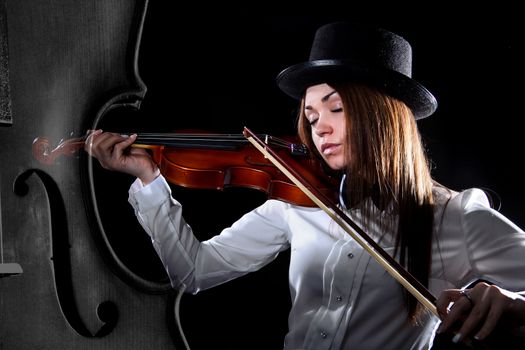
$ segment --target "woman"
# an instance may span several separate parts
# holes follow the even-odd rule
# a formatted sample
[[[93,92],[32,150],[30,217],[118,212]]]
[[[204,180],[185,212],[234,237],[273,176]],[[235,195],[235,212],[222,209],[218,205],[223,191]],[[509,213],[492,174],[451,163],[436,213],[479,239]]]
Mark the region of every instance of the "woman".
[[[371,29],[347,23],[333,23],[321,27],[316,33],[309,61],[288,68],[278,75],[278,85],[285,93],[301,101],[298,129],[303,142],[332,170],[344,174],[341,184],[341,205],[349,216],[438,297],[437,306],[442,321],[437,332],[448,332],[460,321],[452,341],[457,342],[468,336],[484,339],[501,323],[512,329],[525,325],[525,299],[520,291],[525,290],[525,233],[490,207],[486,197],[480,190],[472,189],[458,193],[433,182],[415,120],[430,116],[437,107],[434,96],[411,77],[411,47],[402,37],[381,29]],[[174,287],[195,293],[256,270],[269,263],[283,250],[291,249],[289,277],[292,305],[284,349],[426,349],[432,341],[432,331],[438,319],[424,311],[382,267],[320,209],[299,207],[272,199],[245,215],[233,225],[207,241],[199,242],[181,216],[181,206],[171,195],[170,188],[149,156],[142,150],[129,147],[137,138],[95,131],[88,140],[86,150],[98,159],[104,168],[130,173],[138,178],[131,187],[129,200],[165,266]],[[486,280],[464,290],[460,288],[478,279]]]

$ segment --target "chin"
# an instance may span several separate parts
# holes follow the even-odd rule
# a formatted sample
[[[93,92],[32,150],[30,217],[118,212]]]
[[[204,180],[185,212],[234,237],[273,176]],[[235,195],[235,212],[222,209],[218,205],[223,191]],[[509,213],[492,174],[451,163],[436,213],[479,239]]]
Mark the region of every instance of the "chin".
[[[325,159],[326,164],[333,170],[338,171],[343,169],[344,167],[344,163],[339,161],[333,161],[335,160],[330,161],[326,161]]]

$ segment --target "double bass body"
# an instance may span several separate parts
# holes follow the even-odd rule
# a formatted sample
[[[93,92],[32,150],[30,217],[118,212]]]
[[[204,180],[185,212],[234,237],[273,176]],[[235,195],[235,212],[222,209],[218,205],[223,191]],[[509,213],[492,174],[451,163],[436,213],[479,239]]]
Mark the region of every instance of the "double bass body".
[[[0,349],[142,349],[146,346],[157,349],[182,348],[177,331],[167,320],[173,319],[173,292],[164,274],[154,278],[142,275],[126,264],[121,252],[108,237],[117,234],[108,231],[108,225],[100,214],[88,161],[82,157],[67,160],[51,166],[39,164],[31,155],[30,146],[35,135],[45,134],[51,137],[58,137],[65,132],[77,132],[106,118],[108,111],[122,105],[138,107],[147,90],[137,71],[137,58],[148,2],[123,0],[70,2],[62,1],[0,1],[9,49],[8,64],[10,95],[8,101],[12,115],[12,123],[0,126],[1,194],[1,232],[3,260],[20,264],[24,273],[0,279]]]

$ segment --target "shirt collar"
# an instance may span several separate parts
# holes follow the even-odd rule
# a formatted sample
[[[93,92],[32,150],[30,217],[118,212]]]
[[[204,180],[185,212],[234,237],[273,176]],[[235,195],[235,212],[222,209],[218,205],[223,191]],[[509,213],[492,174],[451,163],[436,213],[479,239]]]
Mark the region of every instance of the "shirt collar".
[[[348,210],[347,209],[344,198],[345,188],[345,184],[346,174],[343,174],[339,187],[339,203],[344,210]]]

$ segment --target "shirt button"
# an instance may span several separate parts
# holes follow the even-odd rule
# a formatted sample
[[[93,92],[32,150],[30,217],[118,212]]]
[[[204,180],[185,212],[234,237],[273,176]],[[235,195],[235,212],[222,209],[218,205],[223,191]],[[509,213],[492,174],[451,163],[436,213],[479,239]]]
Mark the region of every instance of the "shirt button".
[[[349,253],[348,256],[351,260],[354,256],[354,254],[353,253]]]
[[[320,334],[323,339],[325,339],[327,336],[328,335],[324,332],[322,330]]]
[[[338,301],[342,301],[342,297],[341,296],[337,296],[336,299]]]

